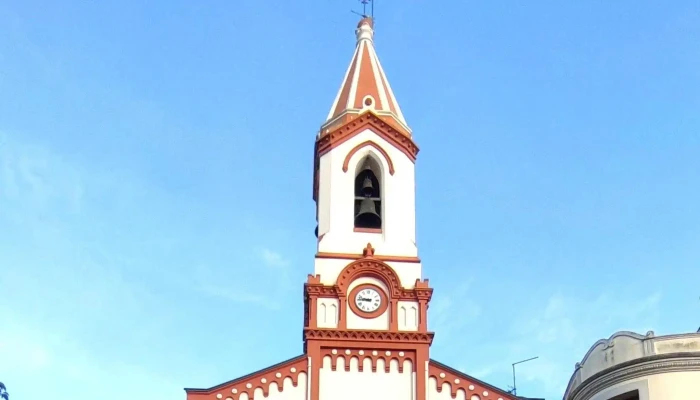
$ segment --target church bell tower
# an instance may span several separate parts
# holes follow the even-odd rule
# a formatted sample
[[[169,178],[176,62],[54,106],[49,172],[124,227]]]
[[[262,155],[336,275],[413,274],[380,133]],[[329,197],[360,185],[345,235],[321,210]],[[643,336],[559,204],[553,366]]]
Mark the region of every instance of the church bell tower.
[[[355,369],[348,362],[358,364],[356,368],[370,367],[376,370],[378,360],[389,373],[392,366],[396,366],[397,380],[408,379],[405,388],[415,387],[415,400],[424,400],[430,345],[434,334],[428,331],[427,311],[432,292],[427,280],[422,280],[420,261],[415,240],[415,164],[418,148],[375,51],[373,19],[365,17],[357,24],[355,50],[330,111],[316,138],[315,146],[313,197],[316,203],[317,229],[317,249],[313,274],[309,275],[305,288],[304,347],[311,360],[311,381],[322,381],[317,396],[311,395],[312,400],[338,397],[338,389],[327,383],[333,379],[323,375],[335,370],[339,349],[358,358],[354,361],[344,355],[346,371]],[[370,364],[363,366],[366,358]]]
[[[317,246],[313,269],[304,286],[303,354],[260,370],[208,388],[187,388],[187,400],[515,400],[516,396],[431,359],[430,348],[434,334],[428,330],[428,308],[433,290],[423,278],[415,238],[415,163],[418,149],[374,48],[373,19],[364,17],[357,26],[355,50],[329,113],[316,137],[314,151],[313,198],[316,204]]]

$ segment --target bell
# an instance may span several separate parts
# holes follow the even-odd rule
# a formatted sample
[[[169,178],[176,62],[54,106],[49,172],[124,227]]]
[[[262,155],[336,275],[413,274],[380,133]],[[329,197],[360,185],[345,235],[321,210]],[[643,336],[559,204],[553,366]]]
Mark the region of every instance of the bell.
[[[360,205],[360,209],[355,218],[355,226],[359,227],[368,228],[381,228],[381,217],[377,214],[374,201],[368,198],[362,200]]]
[[[366,197],[371,197],[374,192],[374,190],[371,178],[368,176],[366,176],[363,183],[362,189],[362,194]]]

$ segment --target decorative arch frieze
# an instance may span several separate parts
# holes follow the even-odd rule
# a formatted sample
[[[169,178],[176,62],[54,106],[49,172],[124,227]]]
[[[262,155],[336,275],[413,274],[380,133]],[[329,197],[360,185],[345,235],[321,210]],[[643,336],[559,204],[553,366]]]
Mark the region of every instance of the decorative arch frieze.
[[[375,257],[373,246],[369,242],[362,252],[362,257],[350,263],[340,272],[335,285],[324,285],[319,275],[309,274],[305,286],[305,297],[347,297],[347,289],[352,281],[361,277],[373,277],[385,283],[389,289],[392,300],[415,300],[428,302],[432,296],[433,290],[429,285],[429,279],[421,280],[417,279],[412,289],[403,288],[398,275],[388,264]]]
[[[413,345],[418,344],[431,345],[435,333],[429,332],[391,331],[374,331],[352,330],[314,329],[304,329],[304,339],[330,343],[352,343],[354,342],[367,344],[369,342],[383,344],[400,343],[405,344],[409,343]]]
[[[389,155],[384,149],[374,142],[370,140],[368,140],[359,144],[349,151],[344,160],[342,169],[346,173],[349,169],[349,165],[352,158],[356,153],[367,146],[371,147],[377,151],[385,160],[388,166],[388,171],[390,175],[394,175],[395,171],[394,165],[392,160]]]
[[[342,270],[338,277],[336,284],[338,288],[338,294],[343,297],[347,296],[348,286],[355,280],[362,277],[372,277],[381,281],[386,284],[390,291],[389,296],[393,299],[398,299],[401,295],[401,285],[399,277],[393,269],[387,264],[379,260],[371,258],[363,258],[350,263]]]
[[[357,360],[357,367],[360,372],[364,371],[365,364],[365,360],[368,360],[371,367],[372,372],[377,372],[377,368],[381,359],[385,373],[390,372],[391,362],[396,361],[399,373],[404,373],[404,362],[409,360],[411,367],[411,372],[415,372],[416,358],[416,352],[411,350],[405,351],[396,351],[386,350],[349,348],[344,350],[335,348],[326,348],[321,351],[322,358],[330,357],[331,365],[331,370],[336,371],[338,364],[338,360],[342,358],[345,371],[350,371],[351,363],[353,359]]]

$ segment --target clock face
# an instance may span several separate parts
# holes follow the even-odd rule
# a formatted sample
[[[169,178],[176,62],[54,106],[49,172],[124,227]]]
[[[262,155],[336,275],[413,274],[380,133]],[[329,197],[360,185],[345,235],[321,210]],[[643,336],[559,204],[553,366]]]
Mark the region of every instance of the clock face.
[[[381,305],[382,299],[380,293],[376,290],[372,288],[366,288],[359,291],[355,297],[355,303],[358,309],[364,312],[370,313],[376,311]]]

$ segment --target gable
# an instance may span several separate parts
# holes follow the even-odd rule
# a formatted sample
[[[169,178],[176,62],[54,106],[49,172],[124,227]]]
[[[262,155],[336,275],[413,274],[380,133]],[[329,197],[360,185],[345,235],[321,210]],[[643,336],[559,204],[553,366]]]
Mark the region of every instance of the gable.
[[[187,400],[250,400],[269,396],[270,392],[281,392],[298,386],[301,380],[305,386],[308,361],[307,356],[304,354],[293,358],[255,372],[206,389],[186,388]]]
[[[469,400],[518,400],[520,398],[492,385],[488,384],[439,362],[432,359],[429,362],[429,372],[428,389],[429,393],[433,391],[448,394],[450,399]],[[439,396],[440,399],[445,399],[445,396]]]

